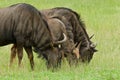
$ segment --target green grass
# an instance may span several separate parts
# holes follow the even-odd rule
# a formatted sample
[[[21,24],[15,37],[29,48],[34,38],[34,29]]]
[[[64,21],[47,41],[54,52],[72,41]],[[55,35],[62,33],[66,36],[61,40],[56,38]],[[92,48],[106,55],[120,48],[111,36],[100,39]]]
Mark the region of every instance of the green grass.
[[[38,59],[36,54],[34,54],[35,64],[35,70],[33,71],[31,71],[29,61],[26,54],[24,54],[24,56],[21,68],[18,68],[17,63],[17,58],[15,61],[12,67],[10,69],[8,65],[9,64],[10,50],[11,44],[10,46],[0,47],[0,54],[1,52],[0,61],[0,80],[120,80],[120,28],[119,30],[120,22],[120,0],[19,0],[21,1],[13,0],[0,0],[0,8],[4,7],[17,3],[23,2],[28,3],[33,5],[38,9],[43,9],[56,7],[61,6],[67,7],[72,9],[76,11],[80,14],[83,21],[85,22],[87,31],[89,35],[95,34],[95,36],[92,40],[92,41],[97,42],[97,49],[100,50],[96,53],[95,54],[90,64],[88,65],[79,65],[79,66],[75,68],[75,67],[70,68],[66,62],[63,63],[62,68],[55,72],[48,71],[46,68],[44,60],[42,60]]]

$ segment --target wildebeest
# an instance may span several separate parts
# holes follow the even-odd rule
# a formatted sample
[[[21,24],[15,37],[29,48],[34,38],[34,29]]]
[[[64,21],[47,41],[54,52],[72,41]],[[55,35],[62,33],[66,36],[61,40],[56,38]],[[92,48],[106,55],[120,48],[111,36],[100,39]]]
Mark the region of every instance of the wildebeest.
[[[29,61],[30,59],[31,68],[34,69],[34,65],[33,56],[32,47],[34,47],[40,50],[44,50],[44,49],[49,51],[50,49],[52,55],[56,56],[58,57],[57,58],[55,57],[56,60],[58,60],[59,57],[61,57],[57,55],[59,55],[59,51],[56,52],[56,47],[54,47],[54,43],[55,45],[60,42],[59,41],[55,42],[52,41],[51,37],[51,33],[48,25],[47,24],[47,23],[42,17],[41,13],[34,7],[29,4],[24,3],[20,3],[4,8],[0,9],[0,46],[2,46],[10,44],[15,44],[17,48],[17,52],[20,54],[22,54],[23,48],[24,48],[28,55]],[[50,61],[48,64],[49,66],[52,63],[55,63],[53,64],[52,65],[55,65],[58,64],[53,62],[55,61],[53,58],[53,57],[49,56],[46,56],[52,59],[53,59],[51,63]],[[21,56],[20,58],[22,58]],[[58,61],[56,61],[57,63]]]
[[[88,35],[86,31],[84,22],[81,20],[79,14],[72,10],[67,8],[62,7],[58,7],[56,8],[49,9],[43,10],[42,9],[42,13],[49,17],[53,17],[56,18],[56,17],[58,18],[65,24],[68,35],[66,35],[70,38],[69,39],[73,40],[74,43],[78,43],[81,42],[81,44],[79,50],[81,58],[81,61],[84,62],[90,62],[93,56],[94,52],[98,51],[95,49],[96,45],[91,41],[89,36]]]
[[[79,52],[79,45],[77,45],[68,39],[67,40],[66,42],[61,44],[61,48],[64,54],[64,56],[65,54],[68,60],[70,65],[76,63],[75,61],[80,57]],[[62,21],[57,18],[52,18],[46,17],[46,21],[47,21],[51,31],[53,38],[54,41],[58,41],[60,38],[62,34],[62,33],[66,33],[67,36],[66,28],[65,30],[65,25]],[[43,16],[45,16],[44,13]]]
[[[62,7],[58,7],[58,8],[49,9],[45,10],[42,10],[42,13],[48,17],[57,18],[61,20],[65,25],[68,35],[69,39],[70,39],[75,43],[79,43],[81,42],[80,48],[79,49],[82,62],[90,62],[91,58],[92,59],[94,52],[98,51],[95,49],[95,46],[90,39],[86,31],[84,22],[81,20],[79,15],[74,11],[70,9]]]
[[[67,34],[64,23],[58,19],[56,18],[49,18],[44,16],[44,14],[41,15],[43,15],[45,20],[46,20],[51,31],[52,38],[54,42],[61,40],[63,33],[66,33],[67,36]],[[58,47],[58,52],[59,50],[61,54],[65,54],[66,55],[68,60],[70,64],[70,65],[76,63],[76,62],[79,57],[79,45],[77,46],[72,42],[67,39],[67,41],[66,42],[61,44],[61,48]],[[38,55],[42,56],[41,55],[49,61],[53,62],[51,60],[46,57],[46,55],[48,55],[52,57],[55,56],[51,54],[50,55],[46,53],[49,51],[45,50],[40,50],[36,48],[35,47],[35,51],[41,54]],[[10,63],[12,63],[13,59],[15,56],[17,52],[16,53],[17,49],[17,48],[14,44],[13,47],[11,49],[11,58]],[[22,54],[17,54],[19,55],[17,56],[21,55],[22,58]],[[59,55],[61,56],[60,53]],[[18,58],[20,61],[19,57]],[[60,59],[59,62],[60,64]],[[50,53],[50,49],[49,52]],[[55,61],[57,61],[56,59]]]

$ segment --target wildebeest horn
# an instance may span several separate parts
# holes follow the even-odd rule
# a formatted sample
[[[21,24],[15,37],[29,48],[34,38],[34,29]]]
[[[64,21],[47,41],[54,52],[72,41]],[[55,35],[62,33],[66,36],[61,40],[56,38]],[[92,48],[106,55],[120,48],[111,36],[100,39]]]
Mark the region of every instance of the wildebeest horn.
[[[94,34],[89,38],[91,39],[94,35]]]
[[[81,44],[81,40],[77,45],[76,47],[79,48]]]
[[[90,47],[95,48],[97,44],[95,43],[96,44],[92,43],[90,46]]]
[[[67,39],[67,37],[64,32],[63,35],[64,36],[63,40],[52,43],[55,44],[59,44],[64,43]]]
[[[79,43],[75,43],[73,47],[72,48],[72,49],[77,48],[79,48],[81,44],[81,42],[77,42]]]
[[[72,49],[76,48],[77,44],[76,42],[72,47]]]

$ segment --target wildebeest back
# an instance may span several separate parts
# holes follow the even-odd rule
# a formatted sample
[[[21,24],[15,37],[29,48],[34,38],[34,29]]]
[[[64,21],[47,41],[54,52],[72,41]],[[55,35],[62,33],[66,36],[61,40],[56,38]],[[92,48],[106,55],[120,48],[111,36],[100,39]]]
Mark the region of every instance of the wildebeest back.
[[[0,10],[0,44],[1,46],[6,45],[12,43],[16,43],[16,41],[22,43],[27,46],[32,45],[36,47],[40,47],[47,43],[51,42],[50,37],[50,35],[47,27],[46,27],[47,25],[43,19],[42,20],[41,14],[37,9],[32,6],[31,6],[27,4],[17,4],[15,5],[1,9]]]

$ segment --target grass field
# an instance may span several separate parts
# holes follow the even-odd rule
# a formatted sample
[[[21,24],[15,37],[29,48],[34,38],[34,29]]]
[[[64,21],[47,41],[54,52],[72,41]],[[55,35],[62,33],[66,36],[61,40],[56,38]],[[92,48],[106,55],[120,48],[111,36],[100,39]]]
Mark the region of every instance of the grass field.
[[[92,41],[97,42],[97,49],[100,50],[96,53],[95,53],[93,58],[90,64],[88,65],[82,65],[82,64],[77,67],[74,67],[70,68],[66,62],[63,63],[62,68],[55,72],[52,72],[46,69],[45,62],[42,60],[38,59],[36,54],[34,54],[35,64],[35,70],[33,71],[31,71],[29,61],[26,54],[24,54],[24,57],[22,63],[22,67],[20,68],[18,68],[17,62],[17,58],[15,61],[12,67],[10,68],[9,69],[10,49],[11,45],[3,47],[0,47],[0,55],[1,53],[0,60],[0,80],[120,80],[120,27],[119,29],[120,23],[120,0],[0,0],[0,8],[8,6],[13,4],[22,2],[29,3],[33,5],[38,9],[43,9],[56,7],[61,6],[67,7],[72,9],[76,11],[80,14],[83,21],[85,22],[87,31],[89,35],[95,34],[95,36],[92,40]]]

